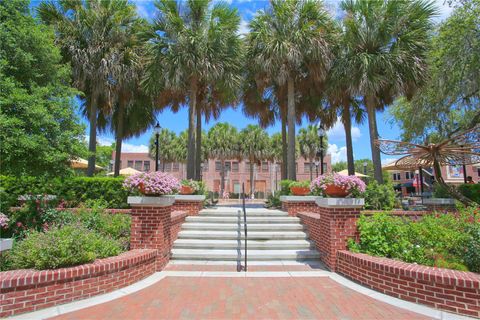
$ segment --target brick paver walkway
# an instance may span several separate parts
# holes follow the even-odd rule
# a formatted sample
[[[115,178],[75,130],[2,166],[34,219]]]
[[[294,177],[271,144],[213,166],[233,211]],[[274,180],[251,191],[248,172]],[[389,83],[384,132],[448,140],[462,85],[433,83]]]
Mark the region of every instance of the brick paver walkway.
[[[102,304],[60,316],[55,319],[217,319],[391,319],[428,319],[423,316],[379,301],[346,288],[327,277],[286,277],[280,278],[266,277],[258,278],[250,277],[244,278],[222,277],[173,277],[169,276],[153,285],[133,294]]]

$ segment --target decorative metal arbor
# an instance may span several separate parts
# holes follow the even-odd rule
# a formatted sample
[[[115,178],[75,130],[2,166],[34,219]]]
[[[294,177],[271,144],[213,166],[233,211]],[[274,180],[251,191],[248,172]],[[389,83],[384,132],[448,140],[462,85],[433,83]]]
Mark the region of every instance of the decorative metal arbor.
[[[466,205],[470,205],[474,204],[472,201],[464,196],[454,188],[446,184],[442,176],[441,167],[447,165],[451,166],[462,165],[466,165],[480,163],[480,123],[473,128],[463,132],[452,135],[451,137],[440,142],[423,145],[400,141],[379,139],[376,142],[383,154],[391,155],[404,155],[395,162],[395,166],[402,170],[409,170],[413,169],[433,167],[436,181],[447,189],[453,197],[457,199]],[[423,185],[423,180],[419,182]]]

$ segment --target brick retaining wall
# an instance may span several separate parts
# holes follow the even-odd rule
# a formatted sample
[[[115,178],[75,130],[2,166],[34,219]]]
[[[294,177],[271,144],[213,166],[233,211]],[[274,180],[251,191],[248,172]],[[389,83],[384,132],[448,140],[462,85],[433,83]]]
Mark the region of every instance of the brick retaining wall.
[[[96,260],[92,263],[73,267],[42,271],[30,270],[16,270],[0,272],[0,317],[6,317],[22,313],[29,312],[102,294],[130,285],[154,273],[156,250],[143,250],[133,250],[114,257]]]
[[[430,267],[407,263],[386,258],[374,257],[364,254],[353,253],[345,250],[337,252],[337,258],[336,271],[361,284],[386,294],[405,300],[430,306],[447,311],[480,318],[480,274]]]
[[[315,202],[316,201],[298,201],[292,202],[286,201],[282,201],[282,210],[288,212],[289,216],[297,216],[298,213],[303,212],[316,212],[318,211],[318,207]]]
[[[199,212],[203,207],[203,201],[199,201],[179,200],[175,200],[172,210],[176,210],[183,211],[187,212],[188,215],[197,215]]]

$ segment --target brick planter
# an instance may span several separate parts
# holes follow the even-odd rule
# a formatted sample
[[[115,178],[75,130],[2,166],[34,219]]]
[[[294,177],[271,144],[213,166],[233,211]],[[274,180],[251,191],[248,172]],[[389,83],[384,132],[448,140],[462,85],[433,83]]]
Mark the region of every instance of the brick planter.
[[[306,225],[310,238],[315,242],[317,250],[320,252],[322,262],[332,271],[336,271],[336,257],[337,251],[346,249],[348,238],[356,236],[357,230],[356,224],[360,211],[364,204],[364,199],[346,198],[318,198],[315,202],[317,206],[315,212],[298,213],[301,219],[303,224]]]
[[[174,195],[175,201],[173,205],[173,210],[176,211],[178,210],[187,212],[188,215],[198,215],[199,211],[203,209],[203,204],[205,199],[205,195]]]
[[[282,210],[287,211],[290,216],[297,216],[298,213],[307,211],[310,212],[316,212],[318,208],[315,202],[320,197],[316,196],[280,196],[280,200],[282,204]]]
[[[407,263],[385,258],[375,257],[364,254],[352,253],[348,251],[338,251],[337,257],[336,271],[359,283],[386,294],[405,300],[430,306],[447,311],[480,318],[480,274],[430,267]]]
[[[6,317],[22,313],[29,312],[102,294],[127,286],[140,280],[155,272],[155,250],[133,250],[114,257],[96,260],[92,263],[74,267],[40,271],[30,270],[16,270],[0,272],[0,317]]]
[[[156,271],[161,271],[169,261],[170,257],[170,253],[173,243],[176,239],[181,226],[187,216],[186,212],[173,211],[173,205],[175,201],[175,196],[164,196],[160,197],[128,197],[128,203],[132,206],[131,213],[132,219],[131,238],[130,245],[132,249],[154,249],[157,251],[156,266]]]

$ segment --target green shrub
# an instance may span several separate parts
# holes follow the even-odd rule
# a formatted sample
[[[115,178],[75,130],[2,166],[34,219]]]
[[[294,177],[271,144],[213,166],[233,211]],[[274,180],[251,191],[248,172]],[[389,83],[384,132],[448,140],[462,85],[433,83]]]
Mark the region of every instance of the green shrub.
[[[304,181],[295,181],[290,184],[290,187],[297,187],[306,188],[310,188],[310,181],[306,180]]]
[[[128,208],[127,200],[128,192],[122,187],[123,177],[70,177],[62,179],[45,179],[41,177],[22,177],[0,176],[0,210],[7,211],[2,208],[7,208],[18,205],[18,196],[31,194],[36,195],[49,194],[56,195],[58,200],[62,199],[66,201],[69,206],[73,207],[77,206],[81,203],[93,199],[104,199],[109,208]]]
[[[290,195],[291,193],[290,188],[293,183],[295,183],[295,181],[286,179],[280,181],[280,195]]]
[[[452,197],[448,191],[448,189],[444,186],[437,183],[435,183],[433,189],[433,196],[436,198],[450,198]]]
[[[480,264],[480,218],[476,208],[468,208],[462,210],[458,215],[433,213],[423,216],[421,220],[415,221],[405,218],[393,216],[384,212],[375,214],[371,216],[362,215],[358,221],[358,226],[360,233],[360,241],[357,243],[352,240],[348,242],[349,249],[355,252],[361,252],[373,255],[402,260],[402,261],[426,265],[478,272]]]
[[[280,196],[278,192],[275,195],[271,194],[269,195],[265,204],[265,207],[268,208],[280,208],[281,206]]]
[[[459,186],[458,185],[458,190],[466,197],[470,199],[480,205],[480,184],[463,184]]]
[[[35,268],[39,270],[73,266],[86,263],[91,262],[98,258],[102,258],[117,255],[122,251],[120,244],[115,240],[96,233],[79,224],[71,224],[59,228],[55,227],[45,232],[32,231],[26,239],[15,244],[8,257],[10,261],[8,267],[15,269]]]
[[[389,183],[383,184],[379,184],[375,181],[371,181],[367,186],[365,193],[363,195],[365,198],[365,208],[372,210],[390,210],[394,208],[395,204],[395,192],[393,186]]]

